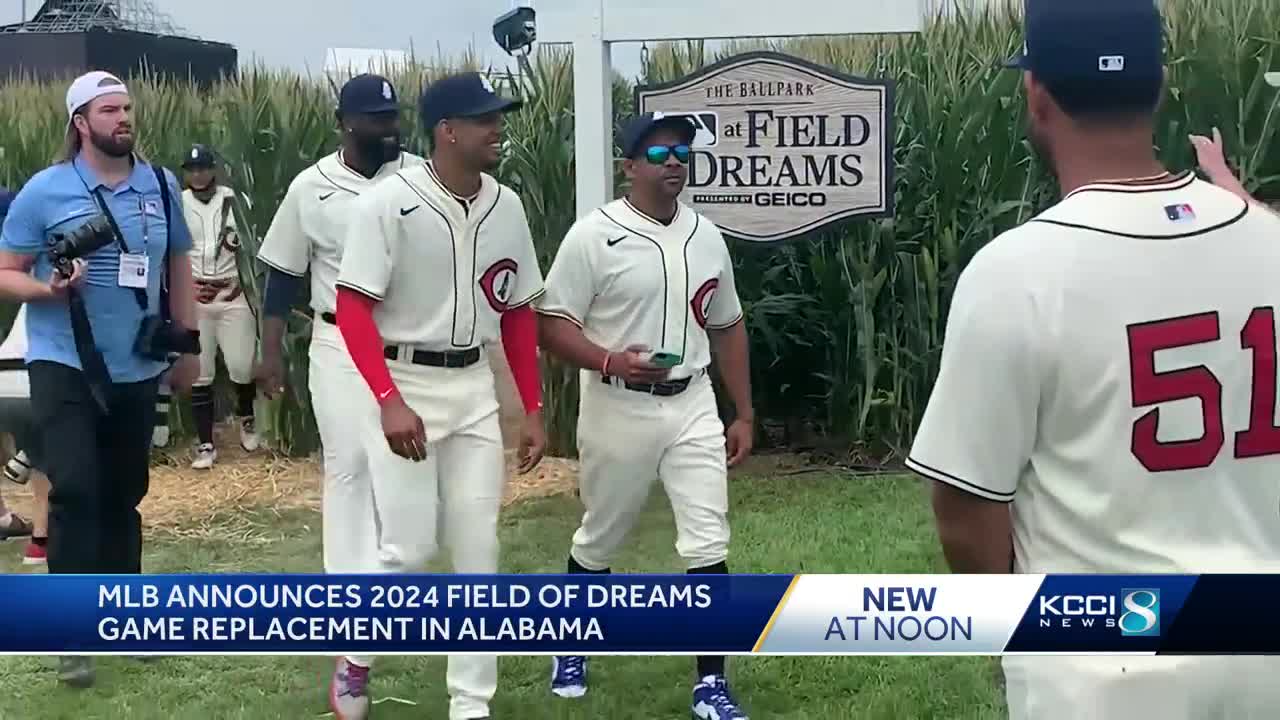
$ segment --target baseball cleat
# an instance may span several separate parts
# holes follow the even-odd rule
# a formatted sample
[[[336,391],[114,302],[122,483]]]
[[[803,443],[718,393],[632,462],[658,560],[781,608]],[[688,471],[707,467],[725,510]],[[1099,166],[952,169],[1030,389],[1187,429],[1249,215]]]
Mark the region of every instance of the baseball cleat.
[[[95,680],[95,674],[91,657],[83,656],[64,656],[59,658],[58,678],[59,682],[74,688],[82,689],[92,686]]]
[[[23,554],[22,564],[27,565],[47,565],[47,550],[45,546],[39,545],[33,542],[29,542],[26,547]]]
[[[19,450],[6,464],[3,469],[3,474],[5,478],[16,484],[26,484],[31,468],[30,461],[24,450]]]
[[[551,687],[553,694],[565,698],[581,698],[587,693],[587,662],[585,657],[577,656],[564,656],[562,657],[553,657]]]
[[[198,446],[196,453],[196,458],[191,465],[191,469],[208,469],[212,468],[217,458],[217,454],[216,450],[212,444],[206,443]]]
[[[240,443],[242,448],[247,452],[254,452],[259,448],[261,443],[260,438],[256,431],[255,419],[251,417],[240,418]]]
[[[365,720],[368,716],[371,703],[367,692],[369,668],[353,664],[343,658],[338,658],[331,682],[329,693],[330,708],[338,720]]]
[[[694,688],[692,708],[692,715],[695,720],[748,720],[748,716],[740,708],[730,693],[726,679],[720,675],[711,675],[703,678]]]

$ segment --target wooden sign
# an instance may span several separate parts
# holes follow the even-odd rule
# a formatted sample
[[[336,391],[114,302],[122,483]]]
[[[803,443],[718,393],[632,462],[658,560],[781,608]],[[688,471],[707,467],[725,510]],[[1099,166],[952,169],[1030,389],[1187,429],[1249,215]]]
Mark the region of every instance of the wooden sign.
[[[839,222],[859,217],[887,217],[893,215],[893,82],[856,78],[781,53],[759,52],[736,56],[669,84],[637,87],[635,104],[639,111],[689,115],[698,126],[684,201],[718,225],[727,236],[760,243],[778,242],[811,234]]]

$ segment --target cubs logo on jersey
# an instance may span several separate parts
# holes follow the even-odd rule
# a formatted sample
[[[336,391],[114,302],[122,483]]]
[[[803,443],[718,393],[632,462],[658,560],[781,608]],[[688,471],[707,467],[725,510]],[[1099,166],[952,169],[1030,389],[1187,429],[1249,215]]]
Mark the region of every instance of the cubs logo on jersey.
[[[491,265],[481,276],[479,282],[482,291],[493,310],[500,313],[508,309],[516,279],[519,265],[514,259],[505,258]]]

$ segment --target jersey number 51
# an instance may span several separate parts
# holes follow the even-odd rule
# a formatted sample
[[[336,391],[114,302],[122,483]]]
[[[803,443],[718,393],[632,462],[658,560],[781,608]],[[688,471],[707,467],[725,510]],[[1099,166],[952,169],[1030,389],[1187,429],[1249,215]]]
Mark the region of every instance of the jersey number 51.
[[[1217,311],[1128,326],[1132,400],[1135,408],[1186,399],[1198,399],[1202,405],[1204,433],[1199,439],[1167,442],[1157,440],[1159,409],[1151,409],[1133,424],[1131,452],[1147,470],[1157,472],[1205,468],[1212,464],[1225,444],[1221,383],[1209,368],[1203,365],[1156,373],[1154,360],[1156,351],[1216,341],[1220,340],[1220,323]],[[1234,458],[1250,458],[1280,453],[1280,429],[1275,423],[1277,380],[1277,342],[1273,307],[1258,307],[1253,310],[1239,334],[1242,349],[1253,353],[1249,427],[1234,434]]]

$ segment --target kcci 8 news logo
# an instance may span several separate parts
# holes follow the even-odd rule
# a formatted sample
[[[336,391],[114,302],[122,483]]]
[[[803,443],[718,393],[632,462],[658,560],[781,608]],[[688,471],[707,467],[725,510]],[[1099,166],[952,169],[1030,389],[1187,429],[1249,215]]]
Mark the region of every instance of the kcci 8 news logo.
[[[1160,589],[1122,589],[1119,594],[1061,595],[1040,595],[1039,602],[1040,627],[1085,628],[1105,627],[1119,629],[1122,636],[1139,637],[1159,636],[1160,632]]]

